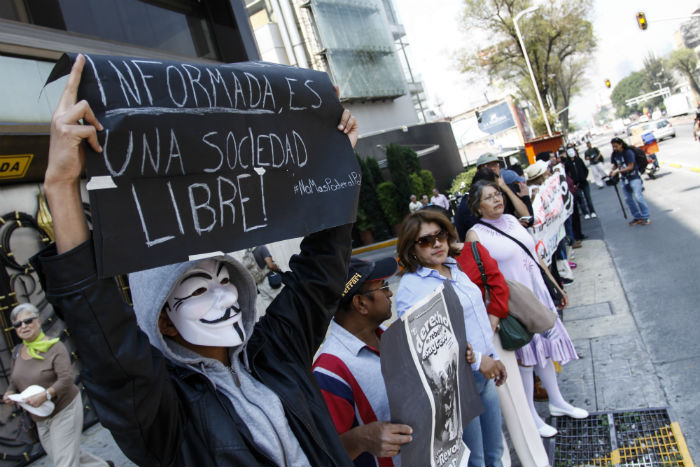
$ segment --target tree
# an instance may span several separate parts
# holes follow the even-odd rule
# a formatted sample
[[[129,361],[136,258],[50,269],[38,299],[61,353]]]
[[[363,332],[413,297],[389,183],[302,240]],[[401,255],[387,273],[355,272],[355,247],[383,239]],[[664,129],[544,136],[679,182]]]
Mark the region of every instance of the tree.
[[[414,190],[410,178],[410,174],[420,170],[417,154],[411,149],[407,147],[392,143],[388,145],[386,151],[388,167],[399,198],[406,201],[401,206],[401,214],[402,216],[408,213],[408,201],[410,196]]]
[[[378,200],[385,217],[390,224],[394,226],[400,223],[404,216],[402,206],[408,203],[400,203],[398,192],[396,186],[391,182],[383,182],[377,186],[376,192]]]
[[[359,205],[365,217],[361,219],[359,215],[355,226],[360,230],[372,230],[376,239],[384,239],[389,238],[390,234],[389,228],[386,222],[380,205],[377,199],[375,182],[370,172],[369,164],[358,155],[356,156],[360,165],[362,177],[362,183],[360,187]],[[357,225],[361,220],[363,225],[361,226]]]
[[[418,172],[409,174],[410,181],[412,188],[412,194],[416,195],[419,199],[423,194],[428,194],[424,187],[423,181]]]
[[[365,160],[369,173],[374,184],[377,185],[385,181],[384,177],[376,159],[372,157],[367,157]]]
[[[695,73],[698,63],[698,59],[693,50],[685,48],[683,49],[674,50],[670,55],[669,60],[669,65],[682,73],[686,76],[696,96],[700,96],[700,86],[696,77]]]
[[[676,81],[672,74],[668,71],[664,65],[664,61],[650,52],[644,60],[644,68],[642,72],[645,78],[645,90],[648,92],[659,90],[661,88],[667,87],[672,90],[676,84]],[[660,96],[648,102],[653,106],[659,106],[663,104],[663,98]]]
[[[584,79],[585,60],[589,58],[596,45],[592,24],[586,18],[592,10],[592,0],[549,0],[539,6],[536,12],[520,18],[518,23],[530,60],[542,100],[547,102],[550,95],[555,114],[559,109],[564,128],[568,128],[568,103],[579,90]],[[534,108],[539,108],[537,100],[513,23],[514,16],[531,5],[531,0],[465,0],[463,24],[468,31],[474,28],[484,30],[496,43],[485,50],[464,52],[460,58],[462,71],[469,73],[485,73],[490,76],[495,75],[507,81],[514,80],[518,81],[521,98],[528,100]]]
[[[435,180],[433,175],[431,171],[424,169],[419,172],[421,178],[423,182],[423,188],[426,195],[430,196],[435,185]]]
[[[641,111],[639,105],[628,106],[626,103],[627,100],[640,95],[644,93],[645,85],[645,77],[643,73],[639,71],[635,71],[624,78],[616,85],[611,94],[611,100],[616,109],[616,113],[618,117],[626,117],[635,112]]]
[[[453,180],[451,186],[451,193],[459,192],[463,194],[467,192],[471,186],[472,182],[477,170],[476,166],[472,166],[467,169],[456,176]]]

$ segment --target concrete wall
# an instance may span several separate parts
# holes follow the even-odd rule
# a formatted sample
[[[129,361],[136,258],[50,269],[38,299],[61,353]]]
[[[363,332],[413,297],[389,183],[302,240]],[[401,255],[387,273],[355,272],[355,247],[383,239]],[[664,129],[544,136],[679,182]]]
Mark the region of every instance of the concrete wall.
[[[378,131],[419,124],[419,120],[410,95],[405,95],[392,101],[377,101],[365,103],[345,103],[344,106],[349,109],[358,121],[360,134],[361,136],[370,134]]]

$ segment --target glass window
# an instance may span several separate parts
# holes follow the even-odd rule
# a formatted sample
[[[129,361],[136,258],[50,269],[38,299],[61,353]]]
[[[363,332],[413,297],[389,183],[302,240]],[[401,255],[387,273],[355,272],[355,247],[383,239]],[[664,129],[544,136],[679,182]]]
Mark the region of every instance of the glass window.
[[[328,61],[329,68],[339,87],[341,96],[345,99],[365,99],[394,98],[406,94],[406,86],[401,66],[397,56],[387,20],[382,11],[378,0],[312,0],[311,5],[315,23],[323,52]]]
[[[4,18],[95,37],[102,39],[158,49],[183,55],[214,59],[219,58],[210,27],[206,19],[205,9],[199,2],[192,0],[161,0],[157,1],[123,0],[49,0],[20,2],[16,0],[0,0],[0,16]]]

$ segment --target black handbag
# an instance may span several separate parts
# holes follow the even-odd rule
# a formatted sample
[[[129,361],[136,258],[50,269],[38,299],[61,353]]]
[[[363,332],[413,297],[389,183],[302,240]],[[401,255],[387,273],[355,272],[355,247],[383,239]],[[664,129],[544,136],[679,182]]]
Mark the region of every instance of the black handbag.
[[[276,289],[282,286],[282,277],[280,273],[274,271],[270,271],[267,275],[268,282],[271,288]]]
[[[528,331],[520,321],[509,313],[507,317],[500,319],[498,331],[502,347],[506,350],[516,350],[528,344],[532,339],[534,334]],[[477,249],[477,242],[472,242],[471,247],[473,255],[480,272],[485,291],[486,303],[487,307],[490,295],[490,289],[487,282],[487,278],[484,267]]]
[[[555,305],[558,305],[563,298],[563,294],[538,261],[524,244],[515,238],[492,225],[491,225],[480,220],[477,222],[495,231],[512,240],[522,248],[539,267],[542,278],[549,293]]]

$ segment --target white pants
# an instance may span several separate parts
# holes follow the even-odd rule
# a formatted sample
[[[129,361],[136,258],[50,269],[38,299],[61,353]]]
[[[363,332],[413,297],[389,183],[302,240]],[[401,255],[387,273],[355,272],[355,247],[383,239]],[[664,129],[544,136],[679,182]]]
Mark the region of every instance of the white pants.
[[[599,163],[597,164],[591,164],[589,167],[589,172],[595,184],[600,187],[604,186],[603,178],[607,176],[604,170],[604,163]]]
[[[87,452],[79,450],[83,425],[83,415],[82,398],[79,392],[74,399],[64,408],[52,417],[36,422],[41,444],[48,456],[56,467],[71,467],[75,466],[92,467],[105,467],[109,465],[103,460]]]
[[[507,376],[506,382],[497,389],[503,419],[504,419],[512,442],[521,464],[525,466],[541,467],[549,466],[549,460],[539,433],[531,414],[524,390],[514,351],[507,351],[502,348],[497,332],[494,337],[494,347],[502,362],[506,368]]]
[[[282,284],[279,288],[275,289],[271,288],[268,280],[266,276],[257,286],[258,292],[256,300],[257,318],[258,319],[264,315],[268,306],[269,306],[276,296],[280,293],[284,286]]]

